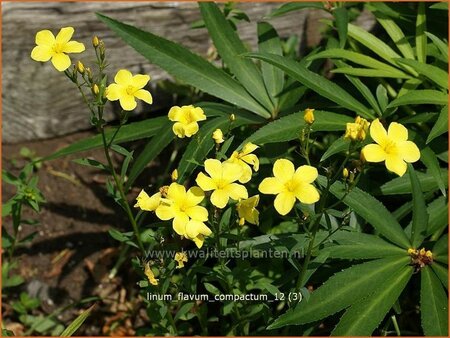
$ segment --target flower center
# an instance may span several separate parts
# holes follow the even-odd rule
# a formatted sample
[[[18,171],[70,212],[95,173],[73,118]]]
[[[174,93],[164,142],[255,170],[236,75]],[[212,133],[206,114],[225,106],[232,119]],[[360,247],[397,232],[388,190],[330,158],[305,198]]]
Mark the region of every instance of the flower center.
[[[397,152],[397,145],[395,141],[392,141],[390,140],[386,142],[383,148],[384,148],[384,151],[388,154],[393,154]]]
[[[128,95],[132,95],[137,91],[135,87],[131,85],[129,85],[128,87],[127,85],[126,92]]]
[[[284,185],[287,190],[291,192],[294,192],[296,189],[298,185],[295,181],[291,179],[292,180],[287,181]]]
[[[63,50],[65,46],[65,44],[57,43],[56,42],[53,46],[53,51],[56,53],[63,53]]]

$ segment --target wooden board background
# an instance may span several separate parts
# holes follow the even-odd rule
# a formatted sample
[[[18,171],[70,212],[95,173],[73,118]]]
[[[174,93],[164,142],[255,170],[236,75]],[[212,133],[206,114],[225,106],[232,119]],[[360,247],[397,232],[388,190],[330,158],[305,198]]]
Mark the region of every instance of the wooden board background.
[[[113,76],[119,68],[126,68],[134,72],[151,74],[153,87],[158,80],[170,77],[164,71],[152,65],[122,41],[102,23],[97,19],[94,13],[99,12],[178,42],[204,56],[211,44],[205,29],[190,30],[190,25],[201,17],[196,3],[188,2],[127,2],[41,3],[2,2],[2,41],[3,58],[2,87],[3,91],[2,134],[3,142],[10,143],[54,137],[90,128],[88,111],[83,105],[79,94],[70,82],[49,63],[44,64],[31,60],[30,53],[35,44],[34,39],[36,32],[43,29],[49,29],[56,33],[64,26],[73,26],[75,30],[74,40],[85,43],[87,50],[84,54],[73,54],[72,61],[82,60],[87,64],[93,61],[93,51],[91,47],[91,37],[95,34],[103,39],[107,48],[109,62],[108,73]],[[292,32],[304,37],[306,30],[309,44],[317,43],[320,27],[317,20],[323,17],[323,11],[304,10],[268,21],[276,27],[281,36],[289,36]],[[244,41],[253,47],[256,43],[256,21],[260,20],[274,8],[278,7],[281,3],[242,3],[237,6],[248,14],[252,22],[239,24],[239,32]],[[137,112],[144,110],[153,110],[167,106],[167,101],[154,95],[154,106],[139,106]],[[311,19],[311,24],[307,25],[309,15]],[[113,117],[112,111],[108,113],[109,118]]]

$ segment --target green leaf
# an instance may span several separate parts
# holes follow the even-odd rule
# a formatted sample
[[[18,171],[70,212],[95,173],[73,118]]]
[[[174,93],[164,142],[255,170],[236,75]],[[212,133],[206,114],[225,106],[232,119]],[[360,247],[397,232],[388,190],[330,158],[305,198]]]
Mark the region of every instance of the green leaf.
[[[319,252],[323,253],[327,253],[330,258],[349,259],[367,259],[382,258],[390,256],[404,256],[406,252],[405,250],[386,241],[377,236],[355,232],[343,232],[341,231],[332,236],[333,245],[326,247]]]
[[[429,134],[427,139],[426,142],[427,144],[437,137],[447,132],[448,132],[448,105],[446,105],[441,111],[437,120]]]
[[[372,293],[382,281],[396,273],[399,269],[409,264],[410,258],[405,253],[405,257],[380,259],[356,265],[342,271],[329,278],[327,281],[311,294],[308,302],[301,302],[294,308],[277,318],[267,329],[274,329],[289,325],[299,325],[319,320],[344,309],[364,297]]]
[[[263,53],[248,53],[244,56],[251,57],[265,61],[278,67],[284,71],[287,74],[307,87],[328,99],[348,109],[357,113],[363,117],[372,119],[375,116],[367,111],[369,110],[342,88],[331,81],[309,70],[304,66],[297,62],[278,55]]]
[[[448,266],[444,267],[444,266],[436,262],[434,262],[431,266],[432,269],[436,275],[440,280],[445,289],[449,290],[448,289]]]
[[[398,298],[412,276],[413,270],[410,266],[403,266],[391,276],[385,275],[386,279],[380,283],[371,295],[357,302],[350,307],[341,318],[338,324],[331,334],[334,336],[370,336],[383,319]]]
[[[348,26],[349,18],[347,9],[344,7],[338,7],[332,12],[335,19],[335,24],[338,32],[339,40],[339,44],[340,48],[344,48],[345,45],[347,40]]]
[[[308,57],[308,60],[314,60],[323,58],[340,59],[344,59],[360,65],[362,65],[372,69],[382,70],[387,72],[391,72],[397,76],[402,77],[409,77],[408,75],[400,70],[385,63],[381,62],[376,59],[366,55],[352,51],[344,50],[343,49],[331,48]]]
[[[433,256],[434,260],[447,264],[448,264],[448,234],[445,234],[436,242],[432,249]]]
[[[411,193],[411,187],[409,178],[404,175],[403,177],[398,177],[384,184],[380,188],[380,193],[383,195],[409,194]],[[417,172],[416,174],[419,180],[421,188],[423,192],[433,191],[439,189],[435,179],[430,173]],[[441,175],[444,179],[448,177],[448,171],[445,169],[441,169]],[[444,180],[445,187],[448,187],[448,181]]]
[[[270,114],[236,81],[224,71],[216,67],[207,61],[180,45],[148,32],[143,31],[134,27],[120,22],[103,15],[97,13],[98,18],[103,22],[127,43],[151,62],[162,68],[180,80],[197,88],[205,92],[246,109],[266,118],[270,118]]]
[[[69,337],[73,335],[80,327],[85,321],[89,316],[91,312],[95,306],[95,304],[90,307],[82,312],[60,335],[60,337]]]
[[[389,104],[388,108],[400,106],[405,105],[432,104],[443,105],[447,104],[448,100],[448,95],[440,91],[434,90],[427,89],[423,90],[413,90],[409,91],[400,97],[398,97]]]
[[[429,217],[427,233],[427,236],[431,235],[439,231],[448,226],[448,204],[447,200],[445,196],[440,196],[429,204],[427,210]]]
[[[311,8],[320,9],[324,10],[324,5],[320,2],[289,2],[291,3],[286,3],[271,12],[268,17],[272,18],[284,15],[290,12],[295,11],[301,10],[307,8]]]
[[[125,185],[125,190],[129,189],[148,164],[153,160],[171,143],[174,138],[174,134],[172,130],[172,126],[173,122],[167,120],[161,127],[156,137],[153,137],[146,145],[142,151],[137,157],[133,163],[131,167],[129,172],[128,179]]]
[[[369,194],[355,187],[346,196],[346,189],[343,183],[339,182],[336,182],[330,187],[330,191],[336,198],[341,199],[345,196],[342,202],[351,208],[359,215],[375,228],[378,232],[384,236],[390,241],[406,249],[410,247],[410,242],[403,230],[401,226],[395,218],[386,208],[382,203]],[[326,186],[326,179],[322,176],[318,176],[318,183],[322,186]]]
[[[426,77],[435,83],[439,86],[445,89],[448,89],[448,73],[445,71],[435,66],[422,63],[414,60],[404,59],[396,59],[397,62],[408,65],[416,71],[421,75]]]
[[[432,9],[436,9],[448,11],[448,3],[446,2],[437,2],[439,3],[435,3],[428,8]]]
[[[270,53],[278,55],[283,55],[281,41],[275,29],[267,22],[258,22],[257,26],[258,38],[258,47],[260,52]],[[276,109],[279,109],[279,99],[277,95],[282,92],[284,85],[284,73],[278,68],[266,63],[262,63],[261,68],[265,85],[270,96],[276,104]]]
[[[241,145],[251,142],[260,145],[268,143],[274,143],[287,141],[299,138],[302,129],[305,125],[303,117],[304,113],[301,112],[288,115],[269,123],[262,127],[246,139]],[[312,127],[313,131],[341,131],[346,129],[346,123],[354,121],[350,117],[325,111],[314,110],[315,121]]]
[[[333,73],[338,73],[350,75],[354,76],[367,77],[377,77],[392,78],[408,79],[412,78],[408,75],[403,73],[395,72],[385,70],[375,69],[359,68],[347,67],[342,68],[338,68],[331,71]]]
[[[418,3],[418,12],[416,22],[416,38],[415,36],[416,44],[416,48],[417,60],[422,63],[426,64],[427,48],[427,36],[425,35],[426,27],[426,22],[425,3]]]
[[[389,102],[388,101],[387,91],[385,87],[381,84],[380,83],[377,87],[376,92],[377,100],[379,104],[382,111],[385,112],[387,106]]]
[[[420,184],[415,171],[412,165],[408,163],[408,171],[411,184],[413,204],[413,213],[412,222],[411,239],[412,247],[417,248],[423,241],[425,237],[427,231],[428,219],[428,215],[425,201]]]
[[[430,38],[439,50],[440,52],[448,63],[448,46],[444,41],[440,39],[435,35],[431,33],[427,32],[425,32],[426,36]]]
[[[177,312],[174,318],[174,320],[175,322],[185,315],[185,314],[189,312],[195,304],[194,302],[189,302],[184,304],[183,304]]]
[[[157,134],[161,127],[167,119],[167,117],[158,117],[154,118],[132,123],[121,127],[114,139],[115,144],[122,143],[141,139],[151,137]],[[103,146],[102,138],[101,135],[97,135],[76,142],[44,158],[37,160],[36,162],[52,160],[64,156],[101,147]],[[109,141],[116,131],[117,127],[111,127],[105,131],[107,143]]]
[[[320,160],[320,162],[322,162],[327,159],[331,156],[335,154],[340,153],[346,151],[348,151],[350,142],[349,140],[344,139],[343,135],[335,141],[328,147],[326,151],[322,156]]]
[[[106,166],[102,163],[96,160],[87,158],[81,158],[79,159],[74,159],[73,162],[82,165],[87,166],[98,169],[104,170],[108,172],[109,172],[109,170],[107,166]]]
[[[421,315],[422,327],[426,336],[448,336],[448,297],[441,283],[433,271],[428,265],[425,268],[421,270]]]
[[[393,58],[398,58],[401,56],[398,54],[384,42],[372,34],[368,32],[362,28],[352,24],[349,24],[348,29],[348,35],[363,45],[371,51],[395,66],[397,66]]]
[[[410,59],[414,59],[414,52],[406,37],[398,25],[392,19],[385,15],[377,11],[375,14],[378,22],[381,24],[392,40],[405,58]]]
[[[270,112],[273,110],[273,103],[267,92],[260,70],[257,67],[251,60],[243,58],[239,55],[249,52],[248,51],[217,5],[213,2],[199,2],[200,11],[211,38],[218,52],[222,59],[229,68],[231,72],[252,96],[258,101]]]
[[[443,196],[446,196],[446,191],[445,184],[444,180],[442,176],[442,172],[436,155],[430,147],[426,147],[421,150],[421,155],[420,160],[424,163],[427,168],[429,172],[434,178]]]

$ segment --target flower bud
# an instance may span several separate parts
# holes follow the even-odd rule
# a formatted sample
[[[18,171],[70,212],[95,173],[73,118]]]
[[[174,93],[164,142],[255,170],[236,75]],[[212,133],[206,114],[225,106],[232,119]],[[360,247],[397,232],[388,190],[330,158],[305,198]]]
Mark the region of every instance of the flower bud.
[[[349,172],[347,168],[344,168],[342,174],[345,179],[348,178],[349,174]]]
[[[100,94],[99,93],[99,88],[97,84],[94,84],[92,87],[92,92],[96,95]]]
[[[88,77],[89,82],[92,82],[93,80],[92,72],[90,68],[88,66],[87,68],[86,66],[85,71]]]
[[[173,183],[174,182],[177,181],[178,177],[178,173],[177,169],[174,169],[171,175],[171,179]]]
[[[80,61],[78,61],[77,64],[77,69],[80,74],[83,74],[85,72],[85,68],[82,62]]]
[[[212,137],[217,145],[224,142],[223,135],[223,131],[222,133],[221,129],[217,129],[213,132]]]
[[[98,37],[97,36],[93,36],[92,40],[92,44],[94,48],[97,48],[100,42]]]
[[[304,120],[308,125],[312,125],[313,124],[315,120],[314,115],[314,109],[307,108],[309,109],[305,109],[304,116]]]
[[[236,118],[235,115],[236,114],[231,114],[229,117],[230,121],[233,122],[234,122]]]

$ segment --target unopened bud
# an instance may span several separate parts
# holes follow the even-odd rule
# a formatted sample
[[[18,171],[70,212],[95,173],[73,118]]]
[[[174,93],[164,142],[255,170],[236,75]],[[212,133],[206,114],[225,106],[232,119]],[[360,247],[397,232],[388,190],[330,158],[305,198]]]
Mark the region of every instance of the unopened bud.
[[[94,48],[97,48],[100,42],[98,37],[97,36],[93,36],[92,40],[92,44]]]
[[[236,117],[235,118],[235,114],[231,114],[229,117],[229,118],[231,122],[235,121]]]
[[[222,133],[221,129],[217,129],[213,132],[212,137],[217,145],[224,142],[223,135],[223,131]]]
[[[91,69],[88,67],[86,67],[85,69],[86,75],[87,73],[88,79],[91,83],[92,82],[93,78]]]
[[[174,182],[177,181],[178,177],[178,173],[177,169],[174,169],[171,175],[171,179],[173,183]]]
[[[347,168],[344,168],[342,174],[345,179],[348,178],[349,174],[349,172]]]
[[[304,121],[308,124],[310,125],[314,123],[315,120],[314,115],[314,109],[311,109],[309,108],[305,110],[304,115]]]
[[[103,41],[100,41],[99,48],[100,55],[100,59],[103,61],[105,58],[105,46]]]
[[[239,225],[242,226],[245,224],[245,218],[240,218],[239,221]]]
[[[80,61],[78,61],[77,64],[77,69],[80,74],[83,74],[85,72],[85,68],[82,62]]]
[[[98,95],[99,93],[99,88],[97,84],[95,84],[92,86],[92,90],[95,95]]]

